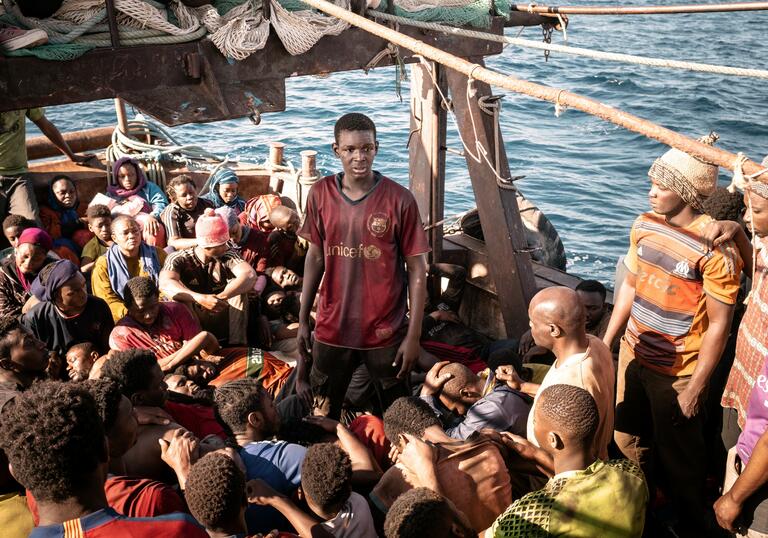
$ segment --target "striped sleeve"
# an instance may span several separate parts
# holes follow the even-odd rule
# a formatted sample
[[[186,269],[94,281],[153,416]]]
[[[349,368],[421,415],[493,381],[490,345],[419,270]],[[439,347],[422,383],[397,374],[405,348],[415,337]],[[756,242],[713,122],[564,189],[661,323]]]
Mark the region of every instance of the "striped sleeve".
[[[631,273],[637,274],[638,270],[638,258],[637,247],[636,228],[639,218],[634,222],[630,232],[630,245],[624,260],[624,264]]]
[[[732,305],[736,303],[740,282],[740,278],[743,262],[736,248],[730,241],[712,250],[710,257],[705,261],[703,269],[703,286],[706,293],[723,303]]]
[[[175,204],[169,204],[165,209],[161,215],[162,222],[166,229],[168,239],[182,237],[181,228],[177,213],[177,208]]]

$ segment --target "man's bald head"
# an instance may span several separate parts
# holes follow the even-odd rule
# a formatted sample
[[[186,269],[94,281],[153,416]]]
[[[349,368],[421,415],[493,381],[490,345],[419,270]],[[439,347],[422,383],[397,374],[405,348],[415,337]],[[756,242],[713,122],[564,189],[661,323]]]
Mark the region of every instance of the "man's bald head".
[[[585,322],[585,313],[583,304],[577,292],[567,287],[559,286],[543,289],[535,295],[530,304],[529,311],[530,315],[538,314],[547,323],[551,323],[559,326],[569,334],[584,328]]]

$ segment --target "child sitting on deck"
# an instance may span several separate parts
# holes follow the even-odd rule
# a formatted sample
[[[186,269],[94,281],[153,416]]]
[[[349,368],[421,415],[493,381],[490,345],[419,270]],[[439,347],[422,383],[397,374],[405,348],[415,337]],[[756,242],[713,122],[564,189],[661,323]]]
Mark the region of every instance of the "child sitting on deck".
[[[62,259],[68,259],[79,266],[80,261],[79,255],[83,246],[89,241],[93,234],[87,229],[78,212],[80,203],[75,183],[67,175],[56,175],[49,184],[47,200],[49,205],[40,207],[40,218],[44,228],[54,240],[54,250]]]
[[[197,241],[195,233],[195,225],[197,220],[204,212],[206,208],[212,208],[213,204],[209,201],[198,196],[196,185],[190,176],[180,175],[170,181],[166,188],[170,203],[162,213],[161,218],[166,229],[168,246],[176,250],[197,246]]]
[[[92,272],[96,259],[105,254],[112,243],[111,229],[112,219],[111,211],[106,205],[96,204],[88,207],[86,213],[86,217],[88,221],[88,229],[95,235],[82,249],[80,264],[81,272],[87,273]]]
[[[154,183],[148,181],[141,167],[137,161],[129,157],[124,157],[117,160],[113,167],[112,180],[107,190],[108,196],[117,202],[115,206],[111,208],[113,213],[126,214],[134,217],[142,227],[144,240],[148,245],[164,248],[166,244],[165,231],[160,221],[160,215],[166,207],[168,202],[160,187]]]

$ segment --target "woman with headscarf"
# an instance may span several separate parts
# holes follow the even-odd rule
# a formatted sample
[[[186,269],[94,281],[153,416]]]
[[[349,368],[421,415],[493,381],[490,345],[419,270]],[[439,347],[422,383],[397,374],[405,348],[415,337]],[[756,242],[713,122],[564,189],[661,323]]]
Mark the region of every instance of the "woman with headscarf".
[[[48,233],[38,228],[27,228],[20,235],[12,255],[0,262],[0,319],[20,316],[24,305],[30,297],[30,289],[33,282],[42,268],[55,260],[47,254],[53,245],[52,239]]]
[[[75,183],[67,175],[57,175],[49,182],[47,196],[47,205],[40,206],[40,218],[44,228],[53,239],[54,251],[61,257],[79,264],[79,254],[82,248],[93,236],[80,216],[78,210],[80,203]]]
[[[75,344],[90,341],[101,355],[109,351],[109,335],[114,325],[109,308],[103,300],[87,294],[85,278],[74,263],[68,260],[61,260],[43,267],[30,288],[31,294],[39,301],[23,316],[22,321],[38,339],[45,343],[47,349],[58,353],[59,357],[64,357],[68,349]]]
[[[107,190],[108,196],[116,201],[116,205],[110,207],[113,214],[124,214],[132,216],[142,226],[144,241],[149,245],[164,248],[166,244],[166,234],[160,219],[161,214],[168,204],[168,200],[159,186],[147,180],[145,173],[137,161],[129,157],[123,157],[114,162],[112,179]]]
[[[157,247],[149,245],[142,240],[140,225],[132,218],[125,215],[120,215],[112,221],[111,230],[113,243],[108,249],[105,255],[97,258],[94,266],[91,283],[94,296],[101,298],[108,304],[115,323],[128,313],[124,301],[124,288],[128,280],[137,276],[146,276],[156,282],[166,257],[165,252]]]
[[[235,172],[228,168],[219,168],[213,173],[209,179],[209,191],[200,197],[208,200],[213,203],[214,210],[226,206],[235,210],[238,215],[245,209],[246,201],[239,194],[238,190],[239,184],[239,180]]]

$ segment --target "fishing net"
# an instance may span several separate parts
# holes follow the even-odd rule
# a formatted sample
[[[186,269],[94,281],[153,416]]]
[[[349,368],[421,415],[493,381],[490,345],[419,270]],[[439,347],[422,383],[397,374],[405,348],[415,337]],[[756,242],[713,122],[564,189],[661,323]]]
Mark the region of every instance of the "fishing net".
[[[381,4],[375,10],[385,12],[389,1],[394,1],[394,14],[403,17],[424,22],[439,22],[445,24],[457,26],[471,26],[485,28],[490,27],[491,15],[499,15],[508,17],[511,9],[511,0],[381,0]]]
[[[207,35],[222,54],[235,60],[243,60],[266,45],[271,25],[289,53],[295,55],[307,52],[325,35],[337,35],[349,27],[347,23],[310,8],[300,0],[216,0],[199,8],[191,8],[176,0],[166,5],[153,0],[114,0],[121,46],[177,43],[197,40]],[[0,17],[3,22],[23,28],[37,28],[46,31],[50,42],[44,46],[4,53],[10,56],[34,56],[48,60],[71,60],[94,48],[111,46],[107,15],[103,0],[65,0],[53,17],[46,19],[24,17],[14,0],[2,0],[7,13]],[[382,0],[377,10],[386,11],[386,1],[394,1],[394,14],[419,21],[438,22],[460,26],[489,27],[491,13],[509,14],[511,0]],[[263,18],[263,4],[270,1],[271,21]],[[338,5],[349,10],[349,0],[331,0]]]

